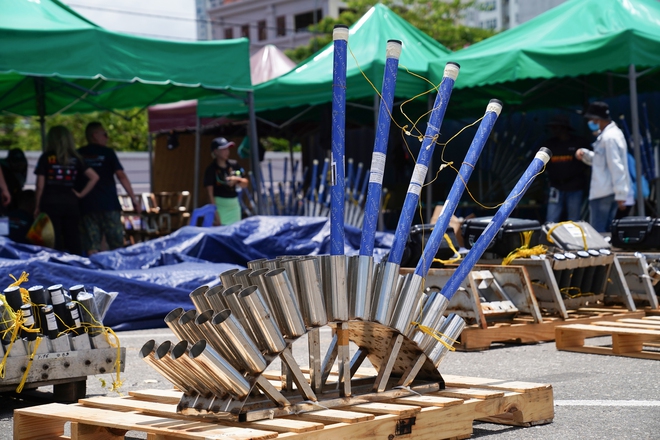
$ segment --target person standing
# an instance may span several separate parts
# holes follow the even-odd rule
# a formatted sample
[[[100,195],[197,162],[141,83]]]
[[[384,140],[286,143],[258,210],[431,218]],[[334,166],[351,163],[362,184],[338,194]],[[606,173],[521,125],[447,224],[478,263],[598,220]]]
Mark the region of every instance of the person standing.
[[[601,131],[592,145],[593,151],[582,148],[576,152],[576,157],[592,167],[589,195],[590,219],[589,223],[599,232],[609,232],[613,220],[617,210],[626,210],[626,200],[631,190],[631,185],[627,159],[627,148],[624,134],[611,119],[608,103],[597,101],[590,104],[584,116],[588,121],[589,130],[593,132]]]
[[[207,193],[209,198],[209,203],[216,205],[216,217],[215,224],[228,225],[235,223],[241,220],[241,208],[238,199],[237,187],[244,188],[248,187],[249,181],[245,176],[244,170],[239,166],[238,162],[229,159],[230,147],[235,146],[234,142],[229,141],[223,137],[218,137],[211,142],[211,150],[214,161],[206,168],[203,181],[203,185],[207,189]]]
[[[589,142],[584,138],[572,133],[573,129],[566,115],[556,115],[546,124],[553,136],[546,141],[545,146],[553,152],[552,157],[545,168],[549,178],[550,184],[546,221],[554,223],[566,220],[575,221],[581,220],[581,212],[584,198],[589,182],[589,167],[574,156],[579,148],[588,148]],[[565,212],[565,216],[561,215]]]
[[[115,179],[115,175],[135,205],[136,201],[131,183],[124,170],[114,150],[107,146],[108,140],[108,133],[100,122],[92,122],[87,125],[85,132],[88,145],[81,147],[78,151],[85,161],[99,176],[100,180],[87,197],[83,198],[80,204],[82,216],[81,228],[83,237],[83,245],[88,256],[100,252],[103,236],[105,236],[107,244],[110,250],[122,247],[124,243],[124,227],[121,221],[121,207],[118,197]]]
[[[65,126],[53,126],[47,134],[47,149],[39,158],[34,172],[37,176],[36,187],[36,201],[35,218],[42,212],[48,215],[52,223],[55,234],[55,249],[79,255],[83,254],[79,230],[80,213],[79,206],[79,200],[89,194],[99,180],[99,176],[93,169],[86,165],[84,160],[76,150],[74,140],[70,131]],[[76,190],[76,180],[84,175],[88,180],[80,191]]]

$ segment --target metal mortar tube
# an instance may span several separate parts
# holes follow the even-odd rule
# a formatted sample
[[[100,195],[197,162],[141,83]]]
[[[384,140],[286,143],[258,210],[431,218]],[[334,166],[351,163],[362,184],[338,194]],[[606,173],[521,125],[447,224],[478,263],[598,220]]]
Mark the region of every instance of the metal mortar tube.
[[[356,300],[357,278],[357,266],[359,255],[352,255],[350,256],[346,256],[346,261],[347,265],[346,272],[346,286],[348,306],[348,315],[350,320],[355,319],[355,306]]]
[[[235,282],[235,284],[238,284],[243,286],[243,288],[247,287],[250,285],[250,281],[248,277],[252,270],[252,269],[247,268],[249,269],[244,269],[237,272],[233,275]]]
[[[444,335],[440,337],[444,342],[450,346],[453,346],[454,342],[460,335],[466,325],[465,321],[459,316],[455,314],[450,314],[444,324],[438,331]],[[433,346],[425,352],[433,364],[437,368],[440,363],[449,351],[448,347],[437,341],[435,346]]]
[[[430,349],[433,344],[438,341],[434,337],[428,334],[423,332],[418,329],[414,335],[413,340],[418,346],[422,351],[426,352],[426,350]],[[440,330],[446,321],[446,317],[441,315],[437,322],[437,325],[431,328],[435,331],[440,331]]]
[[[228,342],[212,323],[212,318],[216,313],[210,309],[196,316],[195,323],[202,334],[202,336],[199,340],[203,339],[226,359],[234,365],[242,367],[242,362],[236,356],[229,347]]]
[[[378,280],[378,284],[374,287],[378,290],[374,290],[374,304],[375,310],[372,321],[387,325],[389,322],[389,316],[390,310],[393,310],[400,267],[399,264],[387,261],[382,270],[382,274]]]
[[[279,326],[279,322],[276,315],[276,310],[274,306],[266,285],[264,275],[271,270],[264,267],[259,269],[254,270],[248,277],[250,281],[250,285],[256,285],[263,298],[266,302],[270,311],[272,312],[275,320]]]
[[[94,295],[87,292],[80,292],[77,296],[77,301],[80,305],[79,307],[81,320],[83,325],[87,324],[87,332],[91,338],[103,333],[103,325],[101,317],[94,299]]]
[[[389,325],[405,335],[410,327],[412,321],[416,318],[419,313],[419,306],[420,300],[423,294],[422,289],[423,278],[416,274],[406,274],[402,287]]]
[[[248,268],[252,269],[253,271],[256,270],[264,268],[263,263],[268,260],[266,258],[262,258],[260,259],[252,260],[247,263]]]
[[[358,255],[355,272],[355,281],[354,286],[349,287],[349,296],[351,303],[351,308],[354,318],[366,321],[371,320],[371,309],[373,292],[374,272],[374,260],[372,256]],[[349,261],[349,275],[351,272],[351,264]]]
[[[226,309],[214,315],[212,322],[227,341],[235,354],[245,365],[250,374],[258,374],[265,370],[267,366],[266,361],[258,348],[250,338],[247,333],[232,314],[231,310]]]
[[[184,382],[198,394],[208,396],[212,391],[208,384],[205,383],[202,378],[198,376],[193,369],[186,366],[171,357],[172,348],[176,345],[170,341],[165,341],[157,347],[154,355],[154,359],[171,370],[176,377],[180,378],[179,380]]]
[[[187,336],[187,337],[181,340],[188,340],[191,344],[196,342],[199,340],[204,338],[204,335],[195,323],[195,320],[197,316],[197,312],[194,308],[182,314],[178,322],[182,330]]]
[[[438,328],[439,322],[443,317],[449,302],[446,297],[439,292],[435,292],[426,302],[422,311],[418,322],[423,326],[435,329]],[[408,330],[407,335],[410,338],[414,338],[419,333],[423,334],[425,338],[434,339],[430,336],[418,331],[416,326],[414,326]],[[429,341],[423,340],[420,342],[422,345]]]
[[[279,268],[268,272],[264,276],[268,292],[271,296],[272,301],[276,307],[278,321],[281,329],[283,326],[287,337],[294,338],[299,337],[306,333],[306,328],[300,310],[300,308],[287,275],[284,268]]]
[[[204,285],[197,288],[190,293],[189,296],[197,311],[201,313],[208,309],[212,308],[205,295],[205,294],[209,289],[208,285]]]
[[[323,290],[328,321],[334,322],[339,321],[349,321],[346,267],[346,259],[345,255],[324,255],[320,257],[322,274]]]
[[[223,294],[225,289],[222,284],[218,284],[207,291],[204,295],[206,299],[210,306],[216,313],[228,307],[224,300]]]
[[[9,329],[13,322],[9,309],[4,303],[0,302],[0,335],[5,334],[4,338],[2,338],[1,342],[6,345],[10,343],[10,337],[9,332],[4,333]]]
[[[274,318],[257,286],[250,286],[240,292],[238,296],[246,312],[251,325],[258,337],[256,342],[261,350],[265,350],[270,354],[278,354],[286,348],[286,343]]]
[[[186,333],[179,323],[179,320],[185,311],[180,307],[175,309],[170,312],[165,316],[164,321],[170,329],[179,340],[188,340],[189,335]]]
[[[279,269],[281,267],[280,264],[280,259],[274,258],[276,259],[271,259],[267,260],[262,263],[262,266],[271,270]]]
[[[233,276],[233,274],[239,271],[240,270],[235,268],[226,271],[220,274],[219,277],[221,279],[222,285],[226,288],[228,288],[234,285],[235,283]]]
[[[192,345],[185,341],[181,341],[170,348],[170,358],[181,366],[180,367],[189,371],[201,382],[205,389],[207,389],[215,395],[225,395],[229,392],[221,385],[221,382],[212,376],[211,372],[198,363],[194,362],[188,355],[189,349]]]
[[[188,394],[190,394],[197,391],[187,382],[162,362],[155,359],[155,353],[158,346],[154,340],[148,340],[142,347],[139,352],[139,357],[146,363],[153,368],[171,382],[178,388]]]
[[[319,260],[315,257],[307,257],[299,259],[296,263],[300,290],[300,296],[303,320],[308,327],[319,327],[327,324],[327,316],[324,304],[323,294],[321,288]]]
[[[299,259],[295,257],[286,257],[281,259],[280,260],[280,266],[285,269],[287,275],[290,282],[299,305],[302,306],[301,295],[301,291],[298,278],[296,263]]]
[[[188,356],[194,361],[204,365],[209,371],[213,372],[215,378],[226,387],[227,390],[235,397],[240,400],[248,396],[250,392],[250,384],[238,371],[229,364],[203,340],[192,346],[188,352]]]
[[[235,285],[225,290],[223,296],[235,319],[237,319],[240,324],[244,329],[253,342],[256,341],[257,337],[255,332],[252,328],[243,308],[241,303],[238,299],[238,293],[245,287],[242,285]]]
[[[21,337],[17,337],[12,344],[11,342],[5,346],[5,351],[9,351],[7,357],[21,357],[28,356],[28,353],[26,343]]]

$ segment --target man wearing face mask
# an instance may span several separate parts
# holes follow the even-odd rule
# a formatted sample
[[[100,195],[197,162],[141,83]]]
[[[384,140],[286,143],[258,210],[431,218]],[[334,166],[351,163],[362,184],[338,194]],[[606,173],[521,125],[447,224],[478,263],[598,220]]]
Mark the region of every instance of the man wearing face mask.
[[[589,129],[593,132],[600,132],[596,140],[593,144],[593,152],[586,149],[580,149],[575,153],[577,158],[592,167],[589,196],[590,218],[589,223],[599,232],[608,232],[617,210],[626,210],[625,202],[631,187],[626,153],[627,147],[624,135],[615,123],[611,119],[608,103],[596,101],[590,104],[584,116],[588,121]]]

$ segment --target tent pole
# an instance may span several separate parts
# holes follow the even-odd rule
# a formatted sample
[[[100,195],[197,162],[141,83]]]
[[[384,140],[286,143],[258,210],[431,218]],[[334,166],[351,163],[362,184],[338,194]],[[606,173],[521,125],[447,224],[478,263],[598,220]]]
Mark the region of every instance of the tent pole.
[[[641,153],[640,146],[641,142],[639,130],[639,120],[638,105],[637,86],[636,81],[637,77],[635,64],[631,64],[629,67],[629,73],[628,73],[630,93],[631,118],[633,141],[633,149],[636,166],[636,188],[637,216],[645,216],[645,210],[644,199],[642,191],[642,172]]]
[[[148,162],[149,182],[149,192],[153,192],[153,140],[152,133],[150,132],[147,139],[148,155]]]
[[[255,194],[256,210],[257,214],[261,215],[263,213],[260,187],[261,189],[260,174],[260,167],[258,141],[256,122],[256,115],[254,107],[254,96],[253,91],[247,91],[247,101],[249,112],[249,134],[251,151],[250,158],[251,156],[252,174],[253,180],[252,185],[255,189],[254,194]]]
[[[198,198],[199,178],[200,158],[201,134],[200,136],[201,126],[201,120],[199,116],[196,116],[195,146],[194,159],[194,170],[193,193],[193,210],[198,206]]]

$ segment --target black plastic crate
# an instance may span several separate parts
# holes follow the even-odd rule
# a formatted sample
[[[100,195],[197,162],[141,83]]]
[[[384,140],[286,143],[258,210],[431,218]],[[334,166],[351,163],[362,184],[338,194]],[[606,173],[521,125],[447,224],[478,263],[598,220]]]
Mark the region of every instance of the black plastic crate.
[[[513,251],[521,247],[524,243],[523,232],[532,231],[532,236],[530,240],[529,246],[532,247],[538,244],[541,227],[540,223],[535,220],[513,218],[509,218],[505,222],[485,251],[494,253],[503,258]],[[480,217],[466,220],[462,226],[462,233],[466,249],[471,249],[474,244],[491,221],[493,217]]]
[[[623,249],[636,250],[655,250],[660,249],[660,219],[656,218],[639,216],[630,216],[619,219],[615,219],[612,223],[611,234],[613,246]]]

